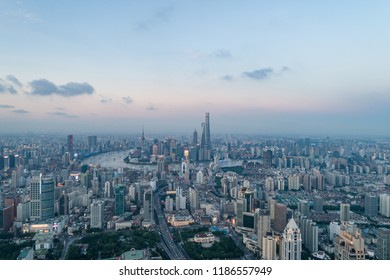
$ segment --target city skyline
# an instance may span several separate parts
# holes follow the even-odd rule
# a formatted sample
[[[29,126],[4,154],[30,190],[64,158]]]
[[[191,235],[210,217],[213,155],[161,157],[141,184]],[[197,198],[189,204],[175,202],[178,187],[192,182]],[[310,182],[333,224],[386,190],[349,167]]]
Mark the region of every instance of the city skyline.
[[[93,2],[70,1],[51,3],[36,1],[1,1],[0,22],[0,127],[1,133],[24,133],[28,132],[73,134],[84,133],[138,133],[143,125],[148,133],[190,133],[195,129],[201,131],[200,123],[204,112],[211,112],[213,133],[236,133],[293,135],[372,135],[389,136],[386,121],[390,115],[388,108],[390,104],[389,57],[385,55],[390,46],[389,23],[387,12],[390,4],[384,1],[365,2],[347,1],[341,3],[334,1],[319,2],[302,1],[295,3],[284,1],[250,1],[243,3],[228,1],[205,2],[201,1]]]

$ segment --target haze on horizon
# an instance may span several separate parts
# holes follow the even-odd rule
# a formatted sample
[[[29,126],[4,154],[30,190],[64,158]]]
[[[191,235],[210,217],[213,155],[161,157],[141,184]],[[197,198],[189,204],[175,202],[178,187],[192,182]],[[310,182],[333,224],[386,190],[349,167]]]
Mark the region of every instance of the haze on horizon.
[[[211,128],[213,133],[353,135],[389,135],[390,101],[390,21],[388,14],[390,3],[385,1],[145,1],[19,1],[0,0],[0,134],[29,132],[94,133],[138,133],[143,125],[149,133],[179,132],[190,133],[195,129],[200,131],[205,112],[210,112]]]

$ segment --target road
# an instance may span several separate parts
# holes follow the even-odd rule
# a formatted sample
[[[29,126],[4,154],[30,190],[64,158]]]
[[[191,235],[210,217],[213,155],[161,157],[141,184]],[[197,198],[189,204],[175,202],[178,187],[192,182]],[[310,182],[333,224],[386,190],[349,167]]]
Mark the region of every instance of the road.
[[[183,253],[180,248],[173,240],[173,238],[170,231],[167,223],[165,219],[164,214],[161,209],[160,202],[160,195],[161,195],[163,191],[165,191],[167,187],[166,187],[157,191],[154,196],[154,206],[156,214],[156,217],[157,223],[160,229],[162,239],[165,245],[165,249],[170,259],[175,260],[182,260],[186,259],[185,255]]]
[[[230,236],[234,242],[240,249],[244,254],[242,257],[242,259],[249,260],[253,260],[255,259],[253,255],[245,246],[242,242],[240,238],[237,235],[231,228],[229,225],[229,230]]]

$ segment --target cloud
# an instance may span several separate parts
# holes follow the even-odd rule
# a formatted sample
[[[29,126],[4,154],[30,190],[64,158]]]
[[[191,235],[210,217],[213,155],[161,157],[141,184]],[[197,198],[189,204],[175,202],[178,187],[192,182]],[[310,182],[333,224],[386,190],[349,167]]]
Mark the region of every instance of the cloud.
[[[5,93],[16,94],[17,92],[17,90],[11,85],[7,84],[4,80],[0,79],[0,93]]]
[[[61,111],[64,111],[66,109],[63,107],[55,107],[54,109]]]
[[[107,97],[101,96],[99,97],[101,97],[100,102],[103,103],[111,103],[112,101],[112,99]]]
[[[269,68],[263,68],[259,69],[249,72],[245,72],[242,74],[246,77],[256,80],[264,80],[268,78],[274,74],[274,70],[272,68],[268,67]]]
[[[68,114],[64,112],[60,112],[56,111],[58,112],[48,112],[47,114],[51,115],[64,117],[69,118],[77,118],[80,116]]]
[[[21,114],[26,114],[30,112],[22,109],[17,109],[19,110],[14,110],[11,112]]]
[[[224,75],[226,76],[221,77],[221,80],[228,81],[232,81],[233,80],[233,76],[229,75]]]
[[[22,84],[16,77],[12,75],[9,75],[5,78],[9,81],[15,85],[19,87],[22,87]]]
[[[46,79],[38,79],[40,80],[35,80],[29,83],[31,90],[30,94],[35,95],[45,96],[52,95],[59,95],[65,97],[70,97],[82,95],[90,95],[94,93],[94,88],[89,84],[84,82],[84,83],[69,82],[68,84],[58,86],[51,82]]]
[[[0,108],[14,108],[15,106],[10,105],[0,104]]]
[[[133,101],[131,97],[129,96],[124,96],[126,97],[122,97],[123,102],[127,104],[131,104]]]
[[[224,49],[220,49],[213,52],[213,56],[215,56],[217,58],[232,58],[232,56],[230,52],[228,50]]]
[[[151,105],[147,107],[146,110],[151,111],[155,111],[158,109],[152,105]]]
[[[145,30],[149,30],[155,26],[158,26],[160,23],[167,22],[171,16],[172,13],[174,9],[174,5],[168,5],[170,6],[161,7],[154,11],[154,12],[150,18],[144,20],[137,23],[136,27],[140,30],[145,31]]]

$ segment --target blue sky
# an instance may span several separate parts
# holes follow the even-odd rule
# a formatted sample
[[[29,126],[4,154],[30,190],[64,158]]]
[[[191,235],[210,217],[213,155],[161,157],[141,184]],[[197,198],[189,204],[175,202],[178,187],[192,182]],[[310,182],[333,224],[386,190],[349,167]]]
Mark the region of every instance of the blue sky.
[[[381,1],[4,1],[0,0],[0,130],[5,133],[32,131],[74,133],[87,132],[138,132],[142,126],[151,132],[192,132],[195,127],[199,130],[206,111],[210,112],[212,131],[225,133],[288,134],[367,134],[389,135],[388,125],[390,98],[390,42],[389,1]]]

